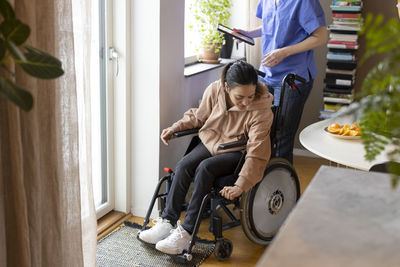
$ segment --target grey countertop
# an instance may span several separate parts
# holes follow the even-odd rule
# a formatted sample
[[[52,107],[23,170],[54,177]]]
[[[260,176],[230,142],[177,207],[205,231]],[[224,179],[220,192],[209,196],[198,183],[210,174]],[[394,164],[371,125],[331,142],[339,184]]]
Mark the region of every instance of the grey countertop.
[[[258,266],[305,266],[309,267],[318,266],[324,267],[335,266],[371,266],[400,267],[400,185],[395,190],[391,186],[391,177],[387,174],[359,171],[357,170],[322,166],[317,173],[273,241],[266,250],[258,263]]]

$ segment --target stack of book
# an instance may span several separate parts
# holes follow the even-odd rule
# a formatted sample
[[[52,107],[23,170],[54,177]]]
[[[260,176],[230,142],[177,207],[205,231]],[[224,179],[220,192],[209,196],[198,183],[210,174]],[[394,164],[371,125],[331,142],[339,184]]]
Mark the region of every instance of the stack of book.
[[[324,106],[320,113],[320,118],[323,119],[331,117],[333,113],[341,108],[350,104],[353,100],[353,92],[357,64],[355,55],[358,48],[358,37],[357,33],[362,26],[361,10],[362,4],[362,0],[340,0],[331,2],[332,16],[333,20],[332,24],[328,26],[330,32],[328,44],[327,64],[326,75],[324,81],[325,85],[323,94]]]

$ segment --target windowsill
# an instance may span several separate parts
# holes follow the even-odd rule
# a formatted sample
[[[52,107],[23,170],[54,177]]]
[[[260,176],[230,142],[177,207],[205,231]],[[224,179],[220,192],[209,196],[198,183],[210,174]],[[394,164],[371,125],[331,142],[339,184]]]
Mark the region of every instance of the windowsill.
[[[184,75],[185,77],[189,77],[203,72],[211,70],[217,68],[222,67],[231,62],[233,62],[237,60],[241,60],[245,58],[232,58],[230,59],[221,59],[221,62],[217,64],[209,64],[198,62],[188,65],[184,67]]]

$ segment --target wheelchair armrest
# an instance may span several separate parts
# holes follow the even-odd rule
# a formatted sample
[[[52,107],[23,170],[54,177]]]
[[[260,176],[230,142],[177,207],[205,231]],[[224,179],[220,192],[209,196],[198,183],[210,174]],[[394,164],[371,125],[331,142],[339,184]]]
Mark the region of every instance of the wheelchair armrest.
[[[181,137],[187,135],[198,133],[198,132],[200,128],[194,128],[192,129],[186,130],[175,132],[173,134],[174,137]]]
[[[246,145],[248,140],[247,139],[244,139],[240,140],[227,143],[221,144],[219,146],[220,149],[228,149],[232,148],[239,147]]]

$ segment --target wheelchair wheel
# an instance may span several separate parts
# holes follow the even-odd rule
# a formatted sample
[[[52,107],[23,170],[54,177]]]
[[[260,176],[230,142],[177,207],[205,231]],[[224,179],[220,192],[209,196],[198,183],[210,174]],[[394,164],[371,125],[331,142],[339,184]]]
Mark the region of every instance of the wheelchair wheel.
[[[263,179],[257,185],[247,192],[242,194],[241,203],[241,217],[242,227],[247,237],[253,242],[257,244],[264,245],[268,244],[272,239],[279,229],[281,225],[296,203],[300,195],[300,188],[297,175],[293,167],[287,160],[280,158],[275,158],[270,160],[265,171]]]
[[[223,261],[227,259],[231,256],[233,248],[232,242],[228,239],[224,238],[221,238],[216,241],[214,252],[215,257],[220,261]]]

